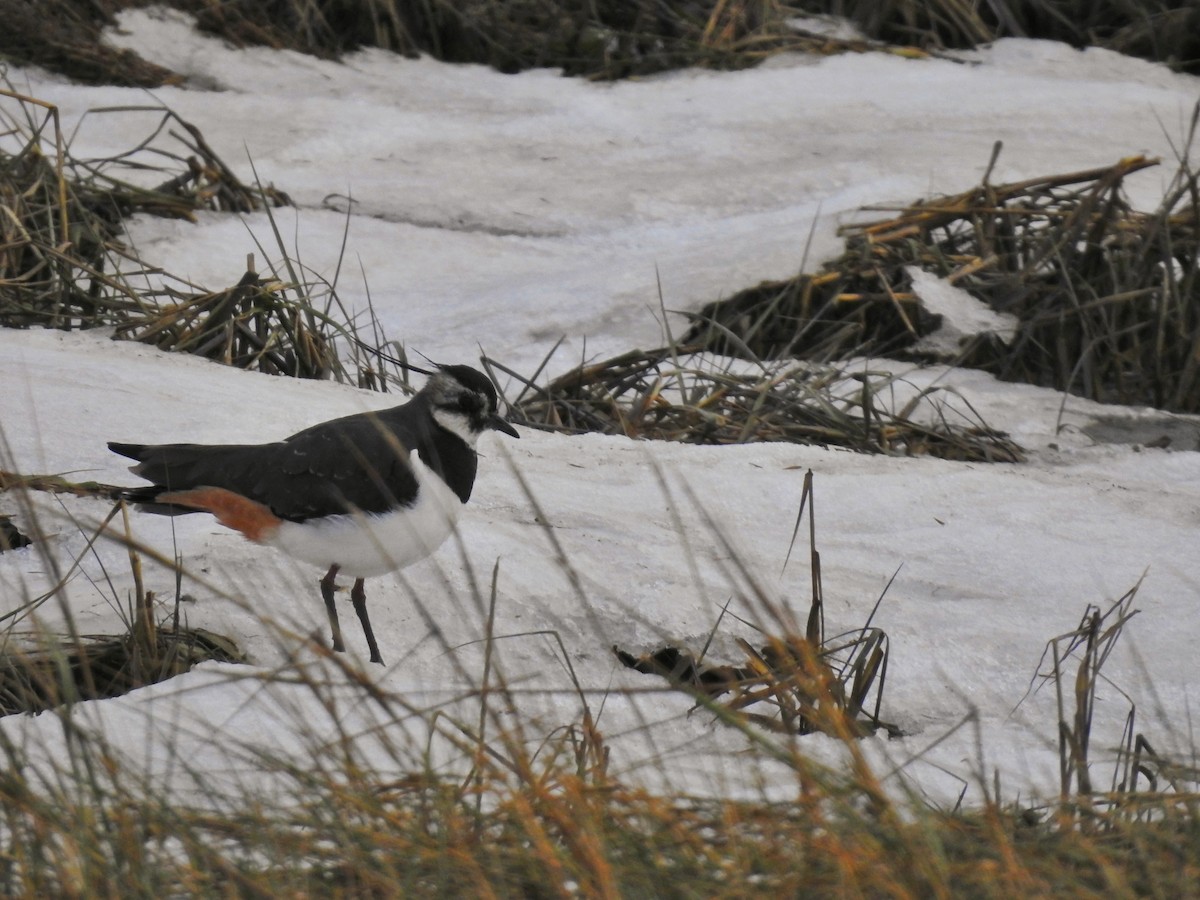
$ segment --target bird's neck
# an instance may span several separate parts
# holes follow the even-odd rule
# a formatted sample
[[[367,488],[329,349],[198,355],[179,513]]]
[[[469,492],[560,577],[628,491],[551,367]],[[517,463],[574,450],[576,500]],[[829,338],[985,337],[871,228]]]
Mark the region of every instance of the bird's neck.
[[[467,502],[471,494],[477,470],[478,457],[474,447],[478,435],[468,439],[457,429],[451,429],[441,422],[438,413],[434,413],[435,424],[420,448],[420,457],[425,464],[439,475],[463,503]]]

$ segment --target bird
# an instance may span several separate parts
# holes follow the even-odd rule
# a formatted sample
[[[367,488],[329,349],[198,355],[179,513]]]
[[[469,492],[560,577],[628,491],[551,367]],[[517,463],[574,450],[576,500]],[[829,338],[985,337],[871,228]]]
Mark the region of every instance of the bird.
[[[477,471],[477,441],[489,429],[518,439],[519,433],[498,411],[498,394],[490,378],[468,365],[437,365],[421,390],[406,403],[383,411],[353,414],[311,426],[283,440],[264,444],[145,444],[108,442],[109,450],[138,462],[129,470],[151,484],[124,489],[118,496],[148,512],[169,515],[206,512],[255,543],[272,545],[287,555],[327,570],[319,585],[331,625],[333,651],[345,652],[334,599],[338,573],[355,578],[350,597],[366,639],[372,663],[383,663],[366,607],[365,579],[408,566],[432,553],[451,534],[463,505],[470,499]]]

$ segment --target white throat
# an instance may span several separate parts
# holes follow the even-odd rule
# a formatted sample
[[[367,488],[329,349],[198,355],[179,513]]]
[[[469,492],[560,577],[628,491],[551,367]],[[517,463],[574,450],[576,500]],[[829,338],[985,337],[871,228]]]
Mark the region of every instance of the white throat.
[[[434,407],[432,414],[436,422],[448,431],[458,436],[471,448],[475,448],[480,432],[473,430],[469,419],[464,414]]]

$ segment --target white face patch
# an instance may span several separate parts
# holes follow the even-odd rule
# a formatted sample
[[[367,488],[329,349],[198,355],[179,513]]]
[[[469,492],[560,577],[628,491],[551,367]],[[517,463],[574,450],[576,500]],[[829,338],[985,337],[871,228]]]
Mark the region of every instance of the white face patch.
[[[480,432],[472,429],[470,419],[462,413],[441,408],[435,406],[432,413],[436,422],[448,431],[458,436],[472,449],[476,446]]]

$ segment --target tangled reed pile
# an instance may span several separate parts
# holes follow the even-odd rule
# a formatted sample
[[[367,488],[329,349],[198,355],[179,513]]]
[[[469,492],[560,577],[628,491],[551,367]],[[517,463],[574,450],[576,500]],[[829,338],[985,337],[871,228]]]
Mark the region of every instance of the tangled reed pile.
[[[1179,412],[1200,412],[1200,239],[1200,180],[1184,161],[1156,211],[1147,214],[1131,208],[1122,189],[1126,177],[1157,162],[1140,156],[1121,160],[1111,166],[994,186],[988,181],[955,196],[918,201],[881,220],[847,226],[845,252],[816,273],[759,285],[702,309],[683,340],[710,350],[765,359],[792,357],[828,361],[863,354],[922,360],[916,342],[937,329],[941,320],[921,308],[908,268],[916,265],[965,290],[996,312],[1012,314],[1020,321],[1015,336],[1007,343],[992,333],[976,334],[952,362],[986,369],[1004,379],[1057,388],[1099,401],[1152,406]]]

